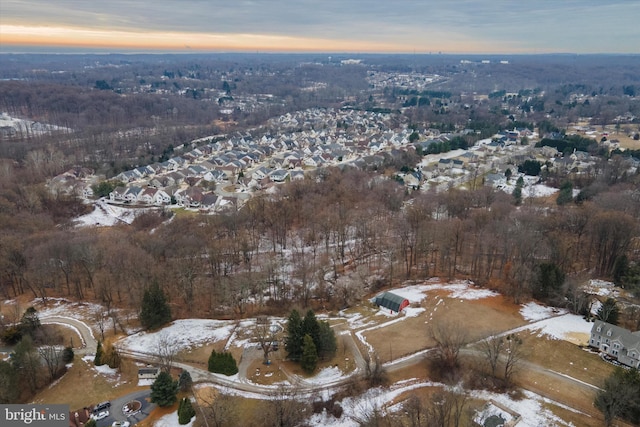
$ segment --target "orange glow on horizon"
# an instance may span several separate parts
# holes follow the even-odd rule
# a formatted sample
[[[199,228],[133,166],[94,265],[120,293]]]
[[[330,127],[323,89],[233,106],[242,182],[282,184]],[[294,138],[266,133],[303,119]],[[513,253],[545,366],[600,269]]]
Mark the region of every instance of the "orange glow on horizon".
[[[478,53],[500,52],[525,53],[522,49],[518,49],[513,46],[494,46],[488,47],[486,43],[471,40],[438,42],[437,46],[431,46],[428,40],[419,44],[409,45],[400,42],[390,41],[383,42],[354,40],[339,40],[303,37],[251,34],[222,34],[148,31],[141,32],[114,30],[97,30],[84,28],[6,25],[0,25],[0,45],[110,49],[198,52],[203,51],[230,51],[319,52],[404,53],[417,52]]]
[[[104,48],[199,51],[205,50],[234,50],[253,51],[257,50],[276,51],[372,51],[390,52],[402,50],[402,46],[391,43],[373,43],[359,41],[322,39],[252,34],[229,34],[158,32],[142,32],[99,30],[80,28],[14,26],[0,25],[0,43],[8,45],[29,46]]]

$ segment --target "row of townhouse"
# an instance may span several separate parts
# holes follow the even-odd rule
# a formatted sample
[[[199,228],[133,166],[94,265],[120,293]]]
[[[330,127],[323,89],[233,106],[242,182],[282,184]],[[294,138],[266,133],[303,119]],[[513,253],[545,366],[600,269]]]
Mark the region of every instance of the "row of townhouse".
[[[164,189],[159,189],[151,187],[144,188],[137,186],[124,187],[122,186],[114,189],[109,195],[111,202],[129,203],[133,204],[136,203],[149,205],[162,206],[169,205],[175,198],[175,203],[179,206],[191,208],[212,209],[216,209],[220,204],[223,199],[211,192],[205,192],[201,187],[195,187],[179,188],[174,186]]]
[[[597,319],[592,327],[589,346],[597,349],[601,352],[616,360],[620,363],[626,366],[640,369],[640,331],[632,332],[628,330],[605,322]]]
[[[140,203],[159,206],[171,204],[171,195],[163,190],[151,187],[144,188],[137,186],[131,186],[127,187],[121,186],[117,186],[109,195],[110,200],[114,202]]]

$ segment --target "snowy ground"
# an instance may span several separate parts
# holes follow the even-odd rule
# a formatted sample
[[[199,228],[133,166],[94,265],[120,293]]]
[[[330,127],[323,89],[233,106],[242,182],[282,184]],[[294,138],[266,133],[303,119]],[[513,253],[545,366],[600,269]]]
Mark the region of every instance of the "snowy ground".
[[[151,353],[155,352],[159,345],[163,342],[171,346],[176,351],[188,350],[201,345],[228,339],[232,334],[234,326],[233,322],[208,319],[181,319],[173,322],[168,326],[157,332],[140,332],[129,336],[118,342],[119,347],[131,352],[143,353]]]
[[[539,331],[538,337],[545,335],[553,339],[570,341],[576,344],[585,344],[588,340],[593,324],[585,320],[582,316],[570,314],[565,310],[542,306],[533,302],[524,304],[520,312],[524,319],[534,322],[519,329],[526,330]]]
[[[173,412],[175,413],[168,414],[162,417],[155,421],[154,427],[192,427],[195,421],[194,417],[188,424],[179,425],[177,412]]]
[[[106,201],[101,199],[94,204],[94,210],[90,213],[79,217],[75,219],[75,224],[80,227],[87,226],[112,226],[125,223],[130,224],[132,223],[136,216],[153,208],[131,208],[108,204]]]
[[[596,279],[592,279],[585,285],[582,288],[585,292],[596,295],[606,297],[615,297],[619,296],[619,289],[614,286],[616,285],[612,282],[601,280]]]
[[[557,188],[550,187],[543,184],[536,184],[540,177],[530,176],[522,174],[514,174],[507,184],[500,184],[497,188],[508,194],[512,194],[516,187],[516,183],[519,177],[523,176],[524,184],[522,190],[522,198],[537,197],[547,197],[559,191]]]

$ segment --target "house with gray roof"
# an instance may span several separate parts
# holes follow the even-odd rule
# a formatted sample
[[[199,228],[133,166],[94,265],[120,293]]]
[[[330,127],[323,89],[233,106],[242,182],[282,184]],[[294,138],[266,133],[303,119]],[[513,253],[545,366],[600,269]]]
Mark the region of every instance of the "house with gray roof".
[[[640,331],[632,332],[626,329],[596,319],[592,328],[590,337],[589,346],[596,348],[601,352],[610,357],[616,360],[623,365],[635,368],[640,368]]]

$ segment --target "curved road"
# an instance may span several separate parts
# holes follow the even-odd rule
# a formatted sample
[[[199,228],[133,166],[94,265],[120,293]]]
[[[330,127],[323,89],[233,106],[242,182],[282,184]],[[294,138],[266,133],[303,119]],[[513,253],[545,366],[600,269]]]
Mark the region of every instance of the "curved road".
[[[44,324],[58,324],[75,330],[82,340],[81,346],[74,347],[74,352],[78,354],[95,354],[97,346],[97,341],[94,336],[93,332],[87,324],[81,321],[69,317],[57,316],[48,316],[40,318],[40,322]]]
[[[246,376],[238,380],[230,379],[222,375],[212,373],[204,369],[176,361],[173,365],[189,371],[194,383],[205,382],[216,384],[240,391],[254,393],[261,395],[269,395],[273,393],[273,388],[264,386],[246,381]],[[90,328],[83,322],[68,317],[52,316],[40,319],[42,323],[53,323],[68,326],[76,329],[84,341],[84,346],[78,352],[95,353],[97,343]],[[542,366],[526,361],[519,362],[528,369],[564,382],[570,383],[591,392],[599,390],[597,386],[582,381],[548,369]],[[301,393],[309,393],[340,387],[351,381],[351,376],[341,378],[333,382],[321,385],[308,383],[298,376],[290,379],[295,383]],[[426,349],[405,357],[383,364],[387,370],[392,372],[421,362],[432,349]],[[351,331],[338,329],[339,335],[349,337],[345,342],[350,348],[354,356],[357,368],[353,375],[359,375],[363,370],[366,363],[355,340]],[[158,362],[156,356],[150,353],[131,352],[120,349],[121,355],[150,363]],[[473,355],[479,351],[466,348],[461,353]],[[253,356],[262,357],[260,351],[251,352]],[[517,328],[504,334],[513,332],[523,328]]]

